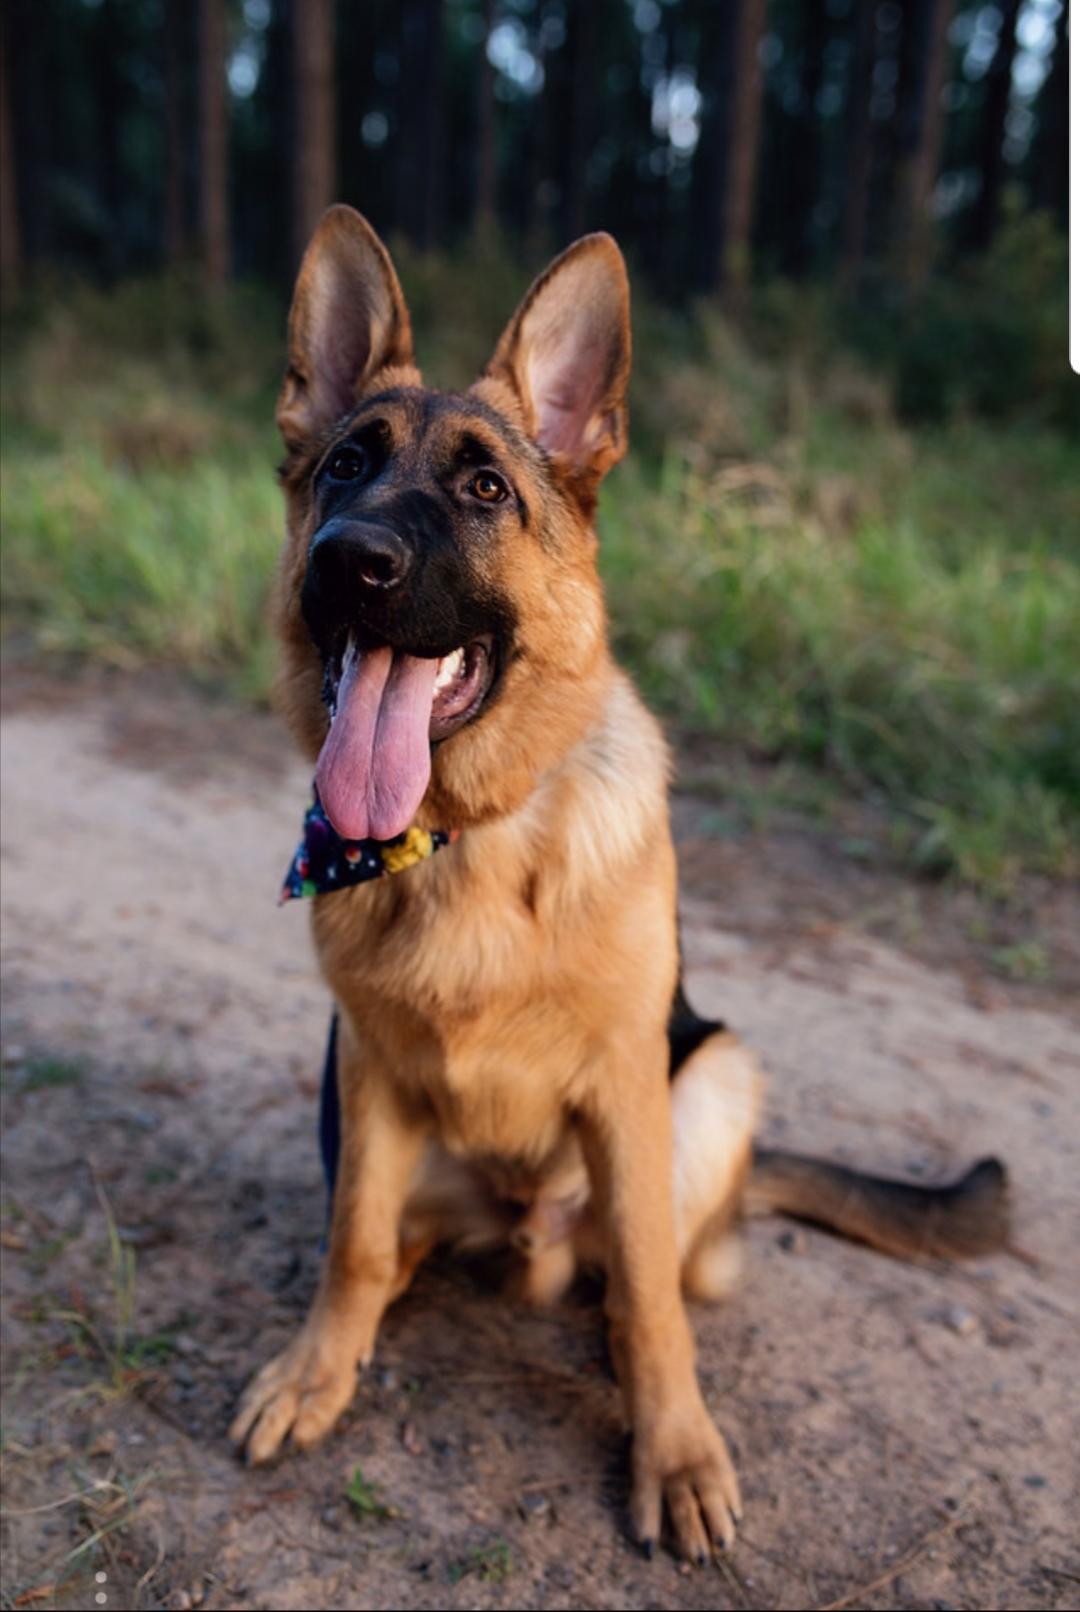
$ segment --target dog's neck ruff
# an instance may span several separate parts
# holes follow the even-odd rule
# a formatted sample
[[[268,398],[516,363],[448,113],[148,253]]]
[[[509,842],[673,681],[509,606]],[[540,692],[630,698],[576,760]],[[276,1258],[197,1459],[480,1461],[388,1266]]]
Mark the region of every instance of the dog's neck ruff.
[[[288,869],[279,899],[279,906],[292,899],[334,892],[390,874],[395,874],[431,857],[438,850],[457,839],[459,831],[427,830],[414,825],[389,841],[344,839],[335,831],[315,793],[305,813],[302,836]]]

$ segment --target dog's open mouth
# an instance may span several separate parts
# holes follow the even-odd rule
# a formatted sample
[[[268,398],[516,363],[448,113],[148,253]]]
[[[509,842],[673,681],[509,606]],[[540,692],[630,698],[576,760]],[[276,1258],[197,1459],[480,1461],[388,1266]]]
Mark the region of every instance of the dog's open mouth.
[[[316,780],[320,800],[335,830],[345,839],[390,839],[410,826],[431,778],[431,743],[447,738],[477,714],[490,687],[495,667],[491,635],[483,635],[441,658],[421,658],[387,644],[363,645],[350,633],[343,652],[331,662],[326,676],[332,723],[317,763]]]

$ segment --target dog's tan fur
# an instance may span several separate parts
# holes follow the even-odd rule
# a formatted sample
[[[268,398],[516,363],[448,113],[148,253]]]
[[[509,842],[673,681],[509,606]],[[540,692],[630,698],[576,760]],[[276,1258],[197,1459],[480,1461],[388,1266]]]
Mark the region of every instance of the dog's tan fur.
[[[418,870],[315,902],[314,935],[321,965],[341,1010],[339,1070],[344,1136],[327,1263],[301,1337],[254,1381],[233,1430],[256,1461],[272,1456],[287,1433],[301,1446],[323,1435],[352,1398],[357,1366],[370,1360],[383,1309],[425,1247],[455,1228],[423,1211],[450,1159],[491,1166],[497,1202],[509,1192],[545,1202],[589,1197],[588,1214],[571,1217],[606,1265],[613,1350],[634,1436],[633,1521],[642,1540],[656,1540],[665,1499],[681,1550],[693,1558],[731,1540],[740,1501],[732,1466],[700,1396],[679,1282],[666,1024],[677,976],[675,864],[667,813],[668,754],[657,726],[609,655],[591,520],[600,476],[623,453],[630,344],[626,274],[614,243],[600,235],[578,243],[530,292],[473,395],[498,414],[519,444],[515,465],[532,518],[525,530],[508,521],[498,567],[518,609],[517,654],[489,711],[438,749],[420,823],[463,829],[458,843]],[[285,477],[289,522],[275,608],[286,655],[281,704],[303,747],[314,757],[326,731],[319,664],[296,607],[312,530],[306,477],[345,411],[320,370],[324,327],[363,355],[349,378],[353,399],[418,385],[400,290],[385,251],[359,216],[338,208],[328,214],[304,260],[290,324],[290,368],[278,411],[290,458]],[[596,346],[587,416],[560,435],[565,336]],[[566,1277],[565,1235],[537,1247],[530,1287],[548,1298]],[[396,411],[395,433],[410,430],[407,402]],[[557,421],[544,452],[545,410]]]
[[[626,269],[610,238],[592,235],[569,249],[530,290],[478,384],[421,429],[421,380],[413,362],[408,316],[387,252],[360,216],[342,207],[327,214],[303,262],[290,322],[289,367],[277,414],[289,455],[283,475],[289,518],[274,607],[284,655],[279,702],[302,748],[314,759],[326,734],[320,663],[297,605],[314,525],[312,468],[367,399],[380,395],[396,449],[434,457],[463,426],[512,455],[529,520],[506,519],[486,566],[516,608],[515,648],[496,701],[436,750],[420,825],[462,829],[458,842],[410,872],[315,900],[313,930],[320,965],[338,1005],[342,1146],[327,1258],[312,1309],[298,1339],[250,1385],[232,1432],[255,1462],[273,1457],[285,1438],[306,1447],[327,1432],[353,1396],[357,1368],[371,1360],[381,1315],[435,1243],[509,1244],[521,1253],[520,1291],[539,1302],[558,1297],[582,1260],[605,1269],[613,1357],[633,1438],[632,1520],[640,1540],[654,1544],[665,1508],[678,1550],[695,1560],[731,1543],[740,1508],[736,1475],[699,1392],[681,1287],[712,1295],[730,1278],[729,1228],[749,1165],[761,1083],[754,1061],[729,1034],[709,1035],[669,1082],[668,1016],[677,982],[676,869],[667,816],[668,754],[658,726],[610,655],[592,522],[600,478],[625,450],[630,338]]]

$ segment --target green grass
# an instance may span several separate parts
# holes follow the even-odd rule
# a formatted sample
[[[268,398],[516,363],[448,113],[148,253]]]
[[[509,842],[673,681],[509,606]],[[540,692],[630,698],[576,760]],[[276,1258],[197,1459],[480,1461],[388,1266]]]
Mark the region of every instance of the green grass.
[[[807,347],[755,354],[708,308],[690,326],[642,305],[636,319],[635,455],[610,478],[601,506],[602,557],[617,649],[653,703],[678,729],[802,765],[891,809],[913,862],[1003,892],[1024,872],[1076,873],[1080,781],[1080,454],[1065,434],[1033,419],[987,424],[962,416],[920,430],[899,425],[886,383],[841,353],[828,362]],[[209,308],[190,285],[134,285],[110,296],[81,290],[35,308],[10,342],[3,389],[3,603],[5,628],[38,650],[98,656],[118,664],[165,663],[254,700],[265,698],[273,658],[264,623],[266,590],[282,530],[271,413],[281,337],[263,302],[244,293]],[[490,305],[508,310],[522,281],[499,259],[485,279],[469,261],[404,260],[403,272],[432,379],[458,385],[477,369],[494,338]],[[462,311],[452,324],[438,317],[446,305]]]
[[[901,489],[890,507],[838,533],[796,513],[764,526],[753,511],[711,494],[699,477],[677,466],[657,485],[633,466],[611,490],[601,527],[617,647],[654,703],[687,728],[706,729],[769,756],[792,755],[823,766],[858,789],[870,784],[892,802],[910,824],[910,852],[926,867],[954,868],[976,883],[1005,885],[1024,868],[1059,874],[1073,867],[1080,779],[1079,564],[1043,533],[1019,546],[1004,517],[980,519],[963,554],[951,530],[942,538],[920,508],[921,490]],[[961,449],[943,440],[923,449],[931,475],[945,454],[962,468]],[[1024,444],[1001,441],[999,456],[1023,455]],[[978,484],[971,493],[973,507],[983,502]]]
[[[225,462],[211,456],[192,463],[182,475],[156,466],[136,472],[111,462],[97,443],[81,442],[22,454],[4,464],[4,621],[25,624],[42,650],[87,653],[124,665],[141,660],[164,661],[213,678],[225,678],[237,692],[257,698],[265,695],[271,659],[263,618],[266,585],[278,546],[281,512],[269,454],[254,448]]]
[[[456,1585],[468,1577],[474,1577],[487,1584],[502,1584],[508,1580],[513,1570],[513,1558],[510,1546],[502,1538],[485,1547],[474,1547],[466,1556],[451,1561],[446,1569],[450,1584]]]
[[[18,1088],[23,1091],[32,1091],[81,1085],[86,1074],[82,1064],[73,1061],[48,1056],[28,1060],[23,1066]]]
[[[358,1466],[354,1470],[345,1491],[345,1497],[351,1505],[357,1518],[361,1522],[390,1520],[397,1515],[393,1507],[383,1501],[377,1486],[365,1479],[362,1469]]]

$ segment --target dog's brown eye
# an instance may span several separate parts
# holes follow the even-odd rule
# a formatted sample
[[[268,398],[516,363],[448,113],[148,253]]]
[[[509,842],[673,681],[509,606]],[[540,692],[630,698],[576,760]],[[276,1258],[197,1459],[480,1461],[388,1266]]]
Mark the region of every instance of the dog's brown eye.
[[[327,474],[333,479],[339,481],[352,481],[364,475],[367,469],[367,455],[356,446],[346,446],[338,449],[332,454],[326,466]]]
[[[500,502],[508,497],[508,489],[500,477],[489,471],[482,471],[475,475],[468,485],[468,490],[480,500],[489,503]]]

